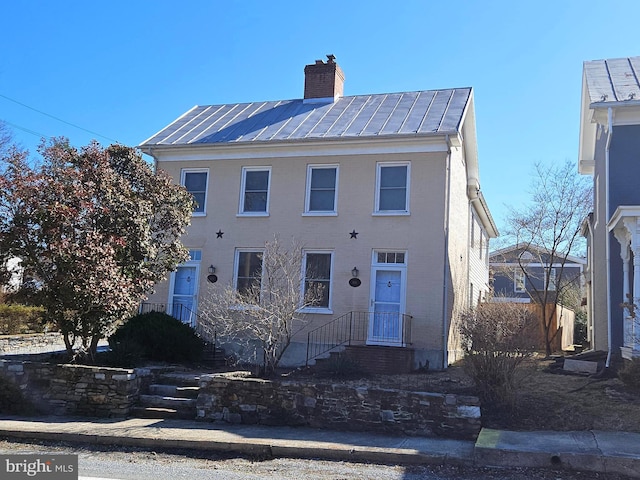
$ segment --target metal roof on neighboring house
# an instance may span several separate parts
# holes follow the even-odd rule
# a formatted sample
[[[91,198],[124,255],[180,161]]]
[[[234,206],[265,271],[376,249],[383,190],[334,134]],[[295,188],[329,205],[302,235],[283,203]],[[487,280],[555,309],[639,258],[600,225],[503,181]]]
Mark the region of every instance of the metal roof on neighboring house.
[[[640,57],[622,58],[597,60],[584,62],[584,72],[590,103],[599,103],[622,102],[633,100],[640,101]]]
[[[380,137],[395,135],[425,135],[457,133],[461,127],[461,123],[472,92],[472,88],[463,88],[382,94],[347,96],[341,97],[334,101],[315,101],[291,100],[204,106],[196,106],[159,132],[143,142],[140,146],[167,145],[228,144],[270,141]]]

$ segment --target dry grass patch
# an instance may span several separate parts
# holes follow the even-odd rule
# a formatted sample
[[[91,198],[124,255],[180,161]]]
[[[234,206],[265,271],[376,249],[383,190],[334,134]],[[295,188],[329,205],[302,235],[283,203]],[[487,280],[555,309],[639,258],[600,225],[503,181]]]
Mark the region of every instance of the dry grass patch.
[[[640,432],[640,393],[630,390],[617,378],[595,378],[585,376],[550,372],[549,367],[554,361],[532,358],[524,362],[521,369],[516,398],[516,407],[512,414],[486,404],[482,406],[482,422],[484,427],[525,431],[540,430],[570,431],[575,430],[599,430]],[[432,371],[402,375],[375,375],[346,379],[319,377],[311,373],[297,373],[292,376],[297,379],[313,382],[328,382],[375,388],[393,388],[411,390],[475,395],[477,391],[469,377],[460,365],[454,365],[443,371],[436,372]]]

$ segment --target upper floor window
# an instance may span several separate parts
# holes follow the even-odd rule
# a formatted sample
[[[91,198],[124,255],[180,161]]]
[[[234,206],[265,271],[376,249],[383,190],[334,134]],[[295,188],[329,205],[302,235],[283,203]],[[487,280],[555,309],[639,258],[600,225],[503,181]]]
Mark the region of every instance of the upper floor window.
[[[376,205],[375,212],[385,214],[405,214],[409,213],[409,177],[410,163],[378,163],[377,168]]]
[[[307,172],[306,199],[305,200],[305,213],[312,214],[334,214],[337,212],[336,207],[338,176],[338,167],[335,165],[309,165]]]
[[[304,280],[304,291],[305,301],[310,301],[312,304],[311,309],[330,310],[331,298],[330,292],[331,290],[332,252],[305,252],[304,267],[305,267]]]
[[[270,175],[271,171],[270,167],[244,167],[242,173],[241,197],[240,202],[240,213],[250,215],[268,215],[269,207],[269,197]]]
[[[243,295],[255,296],[255,302],[259,301],[261,282],[263,251],[250,251],[238,250],[236,253],[235,284],[236,290]]]
[[[195,205],[193,215],[205,215],[208,178],[208,169],[183,169],[181,173],[181,183],[194,198]]]
[[[517,268],[514,272],[514,293],[526,293],[526,278],[524,273],[521,269]]]
[[[557,277],[556,268],[550,268],[548,280],[548,286],[547,290],[550,291],[555,291],[557,288]]]

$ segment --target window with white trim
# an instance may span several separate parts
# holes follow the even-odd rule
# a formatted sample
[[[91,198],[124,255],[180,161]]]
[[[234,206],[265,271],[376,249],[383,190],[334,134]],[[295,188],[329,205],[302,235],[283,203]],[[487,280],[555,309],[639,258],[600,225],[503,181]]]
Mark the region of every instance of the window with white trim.
[[[405,252],[393,252],[375,251],[374,263],[381,264],[406,264]]]
[[[193,214],[195,216],[202,216],[206,214],[206,205],[208,176],[208,169],[183,169],[181,172],[181,183],[193,197],[195,204]]]
[[[304,265],[305,269],[304,276],[304,295],[305,301],[312,301],[311,309],[329,310],[331,305],[331,284],[332,262],[332,252],[314,252],[310,251],[305,253]]]
[[[526,278],[524,273],[521,269],[517,268],[514,272],[514,293],[526,293]]]
[[[240,214],[249,215],[268,215],[269,209],[269,192],[271,167],[243,167],[242,174],[241,194],[240,203]]]
[[[263,251],[241,250],[237,250],[235,262],[235,278],[234,284],[237,291],[241,294],[253,294],[257,296],[256,301],[259,301],[259,295],[262,267]]]
[[[375,212],[383,214],[407,214],[409,211],[409,189],[410,165],[407,161],[402,163],[395,162],[391,163],[377,163],[376,197]]]
[[[337,213],[337,207],[338,165],[309,165],[307,169],[307,182],[306,187],[305,210],[306,214],[324,215]]]
[[[547,290],[550,291],[555,291],[557,288],[557,273],[556,268],[550,268],[548,280],[548,286]]]

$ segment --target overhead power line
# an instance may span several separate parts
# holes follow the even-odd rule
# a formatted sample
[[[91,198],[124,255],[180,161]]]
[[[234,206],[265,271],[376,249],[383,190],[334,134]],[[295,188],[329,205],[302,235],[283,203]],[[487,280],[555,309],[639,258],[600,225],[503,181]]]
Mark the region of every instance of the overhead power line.
[[[118,140],[113,139],[82,127],[45,112],[32,107],[14,99],[0,93],[0,97],[22,106],[36,112],[68,125],[91,134],[105,139],[114,142],[119,143]],[[34,133],[28,130],[21,127],[15,127],[30,133]]]
[[[47,135],[29,129],[18,125],[3,119],[0,121],[15,128],[21,130],[25,132],[41,138],[43,137],[47,137]]]

